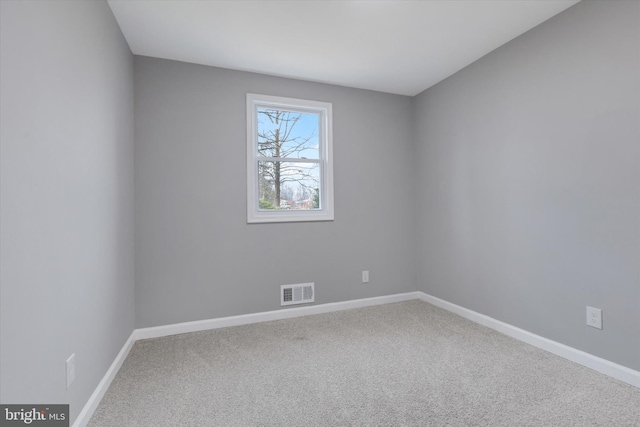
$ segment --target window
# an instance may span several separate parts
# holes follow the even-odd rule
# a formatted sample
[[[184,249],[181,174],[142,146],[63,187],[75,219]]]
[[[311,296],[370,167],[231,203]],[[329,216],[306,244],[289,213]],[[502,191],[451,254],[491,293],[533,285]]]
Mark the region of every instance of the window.
[[[247,94],[247,169],[248,173],[247,218],[248,223],[267,222],[322,221],[333,220],[332,132],[330,103],[251,94]]]

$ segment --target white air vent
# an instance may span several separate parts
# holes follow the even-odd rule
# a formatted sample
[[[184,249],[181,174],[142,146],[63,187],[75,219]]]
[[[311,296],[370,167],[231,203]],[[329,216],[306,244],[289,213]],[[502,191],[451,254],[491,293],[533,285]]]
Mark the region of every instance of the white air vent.
[[[314,283],[302,283],[304,284],[286,285],[281,285],[281,306],[309,303],[314,301],[315,296],[314,287]]]

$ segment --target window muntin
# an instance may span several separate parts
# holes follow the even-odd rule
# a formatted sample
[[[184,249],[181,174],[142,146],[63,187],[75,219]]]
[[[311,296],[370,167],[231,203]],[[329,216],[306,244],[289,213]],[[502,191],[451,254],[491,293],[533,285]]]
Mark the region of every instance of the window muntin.
[[[331,104],[322,102],[249,94],[247,94],[247,103],[248,133],[247,137],[248,151],[247,161],[248,179],[248,222],[273,222],[333,220],[333,199],[331,117]]]

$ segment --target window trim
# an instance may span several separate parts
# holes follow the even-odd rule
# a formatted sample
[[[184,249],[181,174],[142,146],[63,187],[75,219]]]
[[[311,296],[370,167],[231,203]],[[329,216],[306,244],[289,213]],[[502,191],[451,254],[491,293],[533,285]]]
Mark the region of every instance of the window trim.
[[[301,222],[312,221],[334,221],[333,172],[332,103],[274,96],[247,93],[246,99],[247,123],[247,223]],[[258,177],[258,164],[257,121],[257,107],[277,108],[320,114],[322,119],[319,131],[320,183],[320,192],[321,208],[312,210],[259,210]]]

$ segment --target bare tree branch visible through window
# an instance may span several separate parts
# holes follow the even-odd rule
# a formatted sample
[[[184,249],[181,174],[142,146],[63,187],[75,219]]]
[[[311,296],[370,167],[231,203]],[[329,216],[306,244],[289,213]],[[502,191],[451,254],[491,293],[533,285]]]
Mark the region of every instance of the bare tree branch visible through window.
[[[260,109],[258,113],[258,156],[265,159],[258,161],[260,208],[265,209],[293,208],[298,209],[319,209],[319,175],[318,124],[317,114],[292,112],[284,110],[268,109]],[[315,126],[303,125],[301,119],[307,118],[306,122],[315,122]]]

